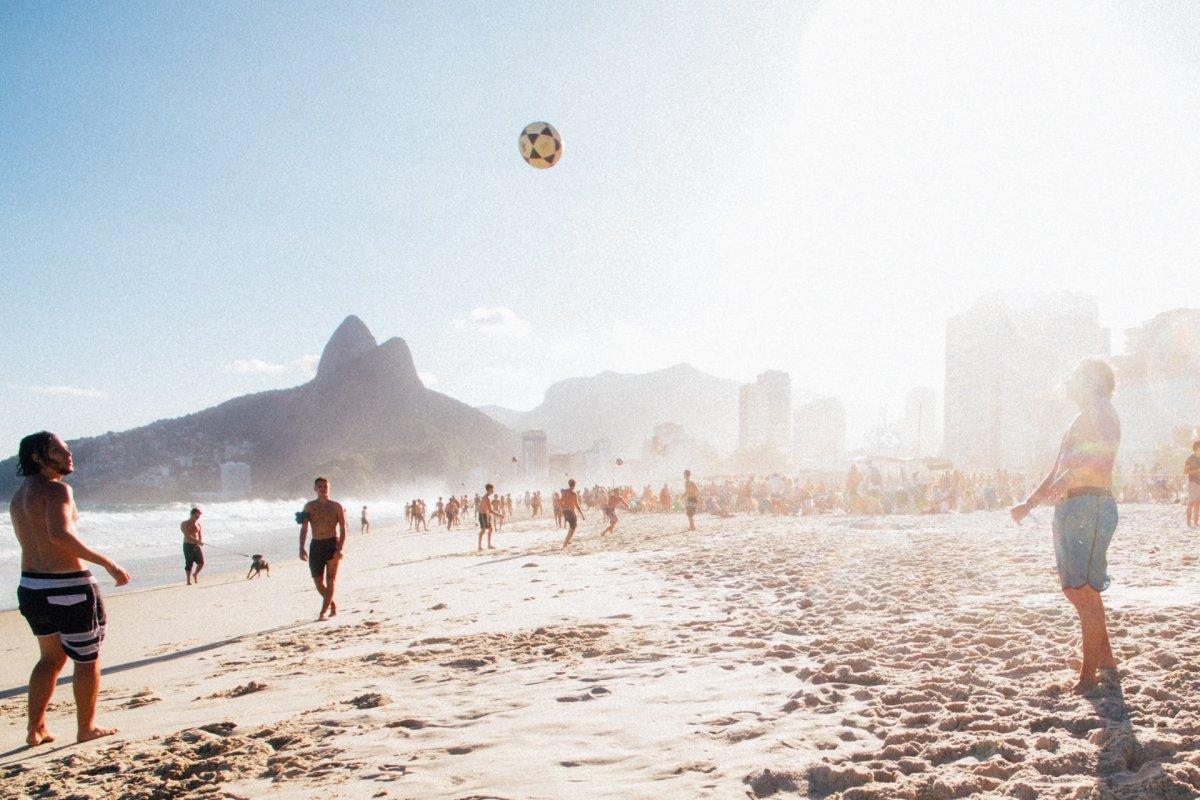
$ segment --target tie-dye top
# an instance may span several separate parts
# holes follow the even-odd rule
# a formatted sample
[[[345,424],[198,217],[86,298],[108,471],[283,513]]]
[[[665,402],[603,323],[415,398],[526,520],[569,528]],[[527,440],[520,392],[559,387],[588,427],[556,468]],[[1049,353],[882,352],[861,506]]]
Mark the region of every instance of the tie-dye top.
[[[1115,409],[1108,398],[1098,398],[1075,418],[1065,436],[1061,447],[1055,490],[1064,492],[1077,488],[1092,487],[1111,488],[1113,469],[1121,434],[1120,423]]]

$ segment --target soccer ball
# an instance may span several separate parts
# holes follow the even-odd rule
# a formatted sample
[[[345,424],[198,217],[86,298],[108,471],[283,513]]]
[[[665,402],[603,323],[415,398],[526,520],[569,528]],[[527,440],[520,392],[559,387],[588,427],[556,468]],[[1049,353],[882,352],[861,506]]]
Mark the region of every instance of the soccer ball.
[[[540,169],[546,169],[552,167],[560,160],[562,153],[562,140],[557,130],[547,122],[534,122],[524,128],[519,138],[519,148],[522,158],[533,167]]]

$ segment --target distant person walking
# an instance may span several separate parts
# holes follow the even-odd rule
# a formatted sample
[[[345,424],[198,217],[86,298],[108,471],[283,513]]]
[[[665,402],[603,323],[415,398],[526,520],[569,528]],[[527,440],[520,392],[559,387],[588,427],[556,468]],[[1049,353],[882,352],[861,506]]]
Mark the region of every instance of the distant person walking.
[[[19,445],[17,474],[24,478],[10,501],[10,517],[21,551],[21,576],[17,591],[18,607],[38,641],[40,656],[29,678],[27,745],[34,746],[56,739],[46,727],[45,714],[56,685],[56,680],[68,657],[75,663],[72,686],[76,706],[77,741],[82,742],[116,733],[118,729],[98,727],[94,721],[100,678],[99,652],[106,630],[106,613],[97,582],[83,562],[94,563],[107,571],[118,587],[129,583],[128,572],[106,557],[88,548],[76,535],[78,516],[71,488],[61,480],[73,471],[72,454],[64,441],[45,430],[25,437]]]
[[[562,518],[569,528],[562,548],[566,548],[570,544],[577,528],[579,520],[585,518],[583,513],[578,494],[575,489],[576,483],[574,478],[568,480],[568,487],[560,491],[560,506]]]
[[[1111,400],[1116,382],[1111,368],[1101,359],[1084,359],[1066,382],[1067,393],[1080,409],[1063,438],[1055,465],[1027,499],[1011,509],[1012,518],[1019,524],[1038,503],[1049,499],[1056,503],[1053,525],[1056,564],[1063,593],[1076,609],[1082,630],[1082,662],[1078,681],[1072,689],[1080,694],[1098,686],[1098,672],[1110,672],[1115,678],[1116,666],[1109,639],[1101,593],[1108,585],[1106,552],[1118,523],[1118,511],[1111,490],[1113,468],[1121,434],[1118,416]]]
[[[1192,444],[1192,453],[1185,462],[1184,471],[1187,478],[1187,500],[1186,515],[1188,528],[1200,527],[1200,439]]]
[[[193,507],[188,518],[179,525],[183,536],[183,553],[185,564],[185,574],[187,578],[187,585],[192,585],[193,582],[198,583],[198,577],[205,564],[203,549],[204,544],[200,518],[203,512],[197,507]]]
[[[370,521],[368,515],[368,508],[363,505],[360,518],[360,534],[366,534],[370,532]]]
[[[696,483],[692,480],[690,470],[684,470],[685,485],[684,492],[684,500],[685,512],[688,519],[688,531],[696,531],[694,516],[699,506],[700,500],[700,492]]]
[[[299,558],[308,563],[311,575],[317,590],[323,598],[318,622],[337,615],[337,605],[335,599],[335,585],[348,529],[342,504],[330,499],[330,482],[325,477],[317,477],[314,482],[314,489],[317,495],[316,499],[308,501],[300,515],[301,521],[299,544]],[[312,540],[307,552],[304,546],[311,527]]]

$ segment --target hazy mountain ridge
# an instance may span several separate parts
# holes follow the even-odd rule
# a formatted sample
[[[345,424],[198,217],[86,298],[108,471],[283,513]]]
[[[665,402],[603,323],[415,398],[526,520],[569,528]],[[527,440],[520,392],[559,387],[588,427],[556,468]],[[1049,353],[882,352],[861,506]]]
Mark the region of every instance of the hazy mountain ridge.
[[[482,406],[479,410],[515,430],[538,428],[546,430],[551,452],[571,452],[585,450],[598,440],[608,439],[614,447],[635,455],[658,423],[671,422],[684,426],[690,436],[725,451],[735,449],[737,442],[739,382],[708,375],[685,362],[665,369],[639,374],[605,371],[592,376],[567,378],[548,387],[540,406],[525,412],[495,406]]]
[[[376,491],[423,476],[439,481],[477,466],[496,468],[516,450],[513,433],[475,409],[424,387],[417,373],[409,348],[403,339],[392,338],[379,345],[363,322],[352,315],[342,322],[324,349],[315,378],[300,386],[241,396],[201,411],[126,431],[71,441],[77,472],[70,479],[85,501],[157,501],[220,488],[220,463],[234,460],[251,465],[254,495],[267,497],[306,494],[315,475],[327,473],[338,488],[348,492]],[[0,494],[9,495],[16,485],[14,457],[0,463]]]

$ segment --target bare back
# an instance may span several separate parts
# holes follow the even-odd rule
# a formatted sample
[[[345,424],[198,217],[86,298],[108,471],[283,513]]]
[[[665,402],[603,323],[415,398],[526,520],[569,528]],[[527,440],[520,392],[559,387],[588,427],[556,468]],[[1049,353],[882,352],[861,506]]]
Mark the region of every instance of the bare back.
[[[53,541],[50,532],[51,526],[62,526],[74,536],[78,516],[70,486],[35,475],[25,479],[15,493],[10,504],[10,515],[15,533],[21,548],[21,570],[29,572],[54,573],[78,572],[85,568],[80,558],[71,555]]]

